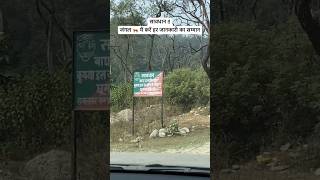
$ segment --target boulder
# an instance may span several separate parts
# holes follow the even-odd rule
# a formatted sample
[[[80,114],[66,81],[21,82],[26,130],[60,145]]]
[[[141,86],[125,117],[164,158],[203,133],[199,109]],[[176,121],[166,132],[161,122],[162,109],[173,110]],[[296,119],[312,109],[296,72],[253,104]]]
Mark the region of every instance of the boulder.
[[[158,136],[162,138],[166,136],[167,130],[165,128],[161,128],[160,130],[159,128],[159,132]]]
[[[153,130],[149,137],[150,138],[156,138],[158,135],[159,131],[156,129],[154,130]]]
[[[132,121],[132,110],[130,109],[125,109],[117,113],[116,117],[120,120],[123,121]]]
[[[320,168],[316,169],[314,173],[316,176],[320,176]]]
[[[280,147],[280,151],[284,152],[285,151],[286,151],[290,148],[291,144],[289,143],[287,143],[285,144]]]
[[[65,151],[59,150],[51,150],[51,151],[39,155],[27,162],[23,169],[22,168],[23,177],[27,177],[28,180],[71,180],[71,153]],[[79,151],[77,156],[78,161],[79,179],[102,179],[98,177],[104,177],[106,173],[105,171],[102,171],[105,160],[107,157],[102,156],[106,154],[97,154],[93,153],[85,154]]]
[[[159,133],[167,133],[167,130],[165,128],[161,128],[160,130],[159,128]]]
[[[111,114],[110,117],[110,124],[112,124],[119,121],[119,119],[115,114]]]
[[[185,132],[188,133],[190,132],[189,128],[185,127],[180,129],[187,131]]]
[[[179,134],[182,135],[186,135],[187,134],[186,130],[181,128],[180,130],[179,128]]]
[[[273,162],[273,157],[272,159],[271,155],[264,154],[256,156],[257,163],[262,164],[269,164],[269,163]]]
[[[67,152],[58,150],[53,150],[46,153],[37,156],[28,162],[27,163],[24,168],[24,171],[29,178],[30,179],[54,180],[58,179],[63,180],[69,180],[71,177],[71,154]]]
[[[166,136],[166,133],[162,132],[158,132],[160,133],[158,134],[160,138],[162,138]]]

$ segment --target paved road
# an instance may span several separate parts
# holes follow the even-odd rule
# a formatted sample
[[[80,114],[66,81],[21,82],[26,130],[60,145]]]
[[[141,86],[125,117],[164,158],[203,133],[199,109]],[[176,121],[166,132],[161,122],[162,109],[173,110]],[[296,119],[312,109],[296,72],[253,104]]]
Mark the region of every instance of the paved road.
[[[186,153],[191,154],[206,155],[210,155],[210,142],[208,142],[204,144],[199,146],[191,147],[176,149],[169,149],[164,152],[171,153]]]
[[[201,155],[182,153],[166,153],[132,152],[111,152],[110,156],[111,158],[110,163],[113,164],[138,164],[142,165],[151,164],[158,164],[176,166],[181,166],[202,167],[209,168],[210,166],[210,156],[208,155]]]

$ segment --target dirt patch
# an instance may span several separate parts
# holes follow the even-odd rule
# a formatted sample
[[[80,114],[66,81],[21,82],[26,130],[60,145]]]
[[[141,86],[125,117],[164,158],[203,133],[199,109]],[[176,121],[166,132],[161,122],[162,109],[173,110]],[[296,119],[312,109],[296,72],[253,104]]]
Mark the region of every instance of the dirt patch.
[[[177,152],[188,152],[195,153],[198,151],[202,154],[209,152],[210,132],[210,128],[198,129],[190,133],[186,136],[180,136],[150,139],[147,137],[143,140],[141,149],[136,143],[125,142],[125,141],[121,142],[117,142],[111,143],[111,151],[116,152],[137,152],[135,151],[142,152],[164,152],[169,151],[173,153]]]

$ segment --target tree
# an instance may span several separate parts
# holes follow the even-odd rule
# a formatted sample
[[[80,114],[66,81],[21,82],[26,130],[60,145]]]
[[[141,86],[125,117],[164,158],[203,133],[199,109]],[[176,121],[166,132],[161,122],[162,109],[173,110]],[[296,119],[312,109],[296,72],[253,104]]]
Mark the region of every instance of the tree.
[[[308,36],[314,48],[316,53],[320,56],[320,22],[318,18],[315,13],[311,13],[315,11],[313,9],[311,6],[312,1],[310,0],[297,0],[295,6],[295,13],[302,27]],[[319,12],[319,6],[317,9],[318,9]]]
[[[171,1],[167,2],[167,1],[162,2],[161,0],[164,11],[171,17],[178,18],[180,22],[179,24],[190,25],[201,25],[203,28],[203,36],[209,37],[207,38],[210,39],[210,18],[209,5],[210,1],[204,0],[173,0],[175,1]],[[191,46],[189,47],[192,49],[196,51],[203,51],[203,55],[201,60],[201,64],[203,68],[209,77],[210,63],[210,53],[208,50],[210,46],[210,41],[208,41],[208,42],[202,45],[196,50]]]

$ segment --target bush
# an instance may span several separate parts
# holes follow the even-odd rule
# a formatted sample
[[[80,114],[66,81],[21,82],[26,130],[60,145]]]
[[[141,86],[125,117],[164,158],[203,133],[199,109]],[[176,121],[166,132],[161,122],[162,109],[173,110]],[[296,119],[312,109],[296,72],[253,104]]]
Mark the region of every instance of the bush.
[[[56,146],[68,144],[70,139],[71,111],[71,77],[66,73],[57,73],[53,75],[50,75],[44,72],[37,73],[32,73],[31,75],[16,79],[16,81],[8,85],[7,92],[0,92],[0,143],[1,149],[8,149],[7,147],[15,146],[30,152],[40,151],[47,146]]]
[[[209,84],[209,80],[206,74],[203,70],[194,70],[187,68],[177,69],[170,73],[165,77],[164,86],[164,91],[165,99],[171,104],[181,106],[186,109],[190,109],[192,107],[196,105],[205,105],[208,103],[210,94],[209,89],[210,89]]]
[[[121,83],[123,84],[113,85],[111,88],[111,105],[112,111],[119,111],[123,109],[130,108],[132,103],[132,89],[133,87],[131,83]]]
[[[232,24],[217,26],[215,30],[213,45],[215,52],[213,58],[215,62],[213,67],[214,71],[212,95],[212,104],[211,108],[215,114],[213,117],[215,122],[214,129],[216,139],[224,139],[226,144],[233,144],[228,149],[232,157],[247,157],[256,153],[263,147],[273,144],[278,145],[282,143],[299,139],[305,139],[311,135],[313,128],[317,122],[317,117],[320,112],[320,78],[319,67],[313,60],[314,53],[311,45],[308,39],[303,33],[296,21],[290,20],[286,24],[267,30],[261,30],[252,24]],[[222,134],[226,135],[223,137],[217,137]]]

